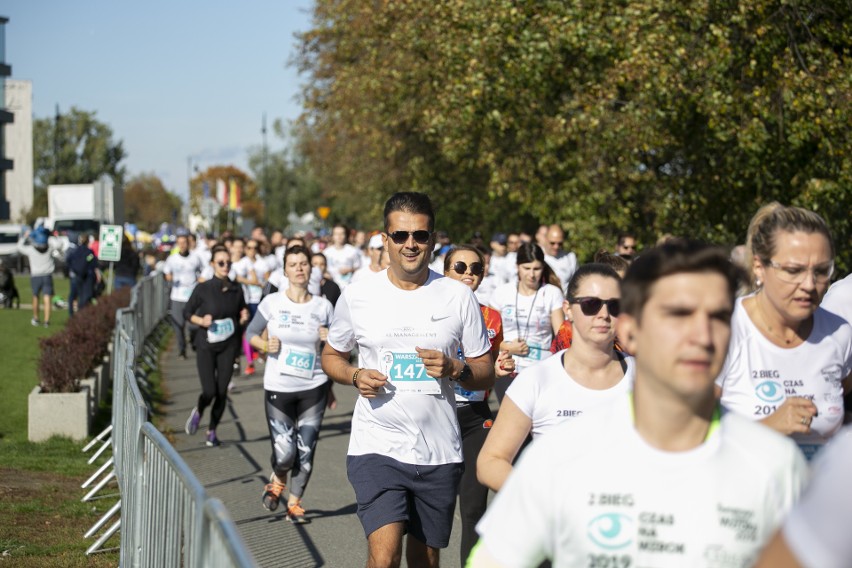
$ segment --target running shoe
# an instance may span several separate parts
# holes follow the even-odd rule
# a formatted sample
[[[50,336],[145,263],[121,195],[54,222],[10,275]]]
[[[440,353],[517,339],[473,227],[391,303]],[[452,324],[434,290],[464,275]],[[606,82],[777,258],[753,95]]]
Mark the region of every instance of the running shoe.
[[[49,321],[45,321],[43,324],[43,327],[48,328],[50,326],[50,322]]]
[[[217,437],[215,430],[208,430],[206,438],[206,445],[210,447],[215,447],[221,445],[221,443]]]
[[[305,524],[310,523],[310,520],[305,517],[305,511],[301,504],[295,504],[288,507],[287,518],[291,523],[296,524]]]
[[[245,376],[250,376],[254,375],[255,371],[254,364],[250,364],[246,367],[245,372]]]
[[[187,356],[185,350],[183,350],[179,352],[179,358],[182,360],[186,360],[187,358]]]
[[[278,508],[280,496],[286,487],[285,484],[278,482],[272,475],[270,481],[265,487],[262,497],[262,503],[265,509],[270,511],[274,511]]]
[[[37,327],[41,324],[37,318],[32,318],[31,321],[31,325]]]
[[[185,429],[186,433],[190,435],[194,435],[197,431],[200,423],[201,415],[197,409],[198,408],[193,408],[189,417],[186,422]]]

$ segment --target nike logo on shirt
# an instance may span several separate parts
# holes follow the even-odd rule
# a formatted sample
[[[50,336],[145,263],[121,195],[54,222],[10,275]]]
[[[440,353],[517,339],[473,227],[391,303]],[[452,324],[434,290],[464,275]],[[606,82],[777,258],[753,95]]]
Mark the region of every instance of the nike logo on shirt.
[[[440,317],[437,317],[434,315],[431,316],[431,321],[434,322],[440,321],[446,319],[450,317],[449,315]]]

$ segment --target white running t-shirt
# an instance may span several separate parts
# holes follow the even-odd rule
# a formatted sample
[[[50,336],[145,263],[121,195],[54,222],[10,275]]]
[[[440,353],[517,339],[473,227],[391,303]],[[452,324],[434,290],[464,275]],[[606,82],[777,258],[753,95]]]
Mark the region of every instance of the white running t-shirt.
[[[254,270],[256,277],[260,284],[258,285],[250,285],[242,284],[245,300],[247,304],[258,304],[261,300],[263,292],[263,288],[266,282],[265,276],[270,270],[266,262],[259,255],[253,262],[248,256],[244,256],[238,261],[232,265],[229,276],[232,280],[236,280],[236,277],[247,278],[250,270]]]
[[[578,383],[565,371],[563,361],[564,349],[542,363],[526,369],[518,374],[505,393],[532,422],[532,433],[535,438],[560,424],[586,413],[592,409],[623,398],[631,390],[635,373],[635,362],[632,356],[623,355],[627,369],[621,381],[611,388],[599,390],[588,388]]]
[[[342,290],[350,283],[352,276],[352,271],[342,276],[340,273],[340,268],[358,269],[362,263],[362,254],[359,249],[349,244],[344,244],[341,248],[337,248],[333,245],[329,245],[322,251],[327,260],[327,271]]]
[[[545,261],[559,278],[562,285],[561,290],[563,294],[567,294],[567,289],[571,278],[578,267],[578,261],[574,252],[560,251],[558,256],[553,256],[546,253],[544,257]]]
[[[346,288],[338,300],[327,343],[338,352],[349,352],[358,346],[358,367],[377,370],[396,378],[392,392],[379,394],[375,399],[357,398],[352,422],[348,455],[380,454],[404,463],[419,465],[437,465],[462,461],[460,432],[456,412],[453,384],[447,378],[435,379],[426,376],[414,347],[441,350],[446,356],[456,358],[460,349],[472,359],[490,351],[490,344],[479,306],[471,290],[461,283],[431,271],[425,284],[414,290],[403,290],[390,283],[386,270]],[[403,391],[435,388],[439,394],[423,394]]]
[[[321,367],[319,328],[330,326],[334,309],[325,298],[314,296],[306,303],[296,303],[289,299],[283,291],[268,295],[259,303],[258,312],[267,322],[266,328],[269,336],[281,339],[281,350],[276,354],[270,354],[267,359],[264,374],[264,389],[279,392],[293,392],[309,390],[326,382],[327,378]]]
[[[852,273],[841,280],[836,282],[831,286],[821,302],[820,307],[841,317],[852,325]]]
[[[198,279],[204,268],[202,261],[199,256],[191,252],[186,257],[178,253],[172,254],[167,257],[162,269],[163,273],[172,275],[170,299],[179,302],[187,302],[198,282]]]
[[[831,441],[813,462],[812,477],[801,499],[794,507],[784,522],[783,533],[786,542],[800,564],[808,568],[848,568],[852,563],[852,539],[849,534],[852,523],[852,491],[847,490],[852,474],[852,426],[848,426],[835,435]]]
[[[550,349],[553,333],[551,314],[555,309],[561,309],[563,302],[562,292],[555,286],[547,284],[540,287],[537,294],[526,296],[518,294],[517,285],[503,284],[494,290],[490,298],[490,305],[502,313],[504,341],[513,341],[524,338],[529,346],[529,354],[525,357],[513,355],[516,362],[516,369],[520,371],[538,362],[551,356]]]
[[[784,436],[732,413],[723,413],[718,426],[701,446],[685,452],[666,452],[649,445],[634,429],[630,399],[626,396],[603,409],[562,425],[532,442],[477,526],[482,545],[506,567],[535,566],[549,557],[554,568],[582,566],[652,567],[691,567],[750,566],[801,491],[808,467],[795,444]]]
[[[788,349],[774,345],[758,330],[747,314],[740,297],[736,303],[732,321],[732,333],[726,362],[716,382],[722,390],[721,402],[727,408],[755,420],[760,420],[773,413],[780,407],[788,396],[799,396],[811,399],[817,407],[818,414],[812,421],[810,434],[792,436],[809,459],[842,425],[844,413],[843,391],[841,381],[852,371],[852,326],[837,316],[820,308],[815,311],[813,328],[807,340],[799,346]]]

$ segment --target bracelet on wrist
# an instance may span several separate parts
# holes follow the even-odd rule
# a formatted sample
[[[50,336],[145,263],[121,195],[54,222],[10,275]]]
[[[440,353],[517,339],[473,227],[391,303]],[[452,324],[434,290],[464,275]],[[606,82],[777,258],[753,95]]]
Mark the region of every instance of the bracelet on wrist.
[[[353,373],[352,380],[352,384],[357,388],[358,388],[357,379],[359,375],[359,374],[363,369],[364,368],[359,368]]]

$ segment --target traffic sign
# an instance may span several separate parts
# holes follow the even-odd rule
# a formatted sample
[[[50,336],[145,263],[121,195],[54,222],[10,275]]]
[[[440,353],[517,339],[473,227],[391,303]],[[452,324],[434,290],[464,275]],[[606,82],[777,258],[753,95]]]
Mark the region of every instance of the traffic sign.
[[[317,211],[321,219],[323,220],[327,219],[328,215],[330,214],[331,208],[327,206],[321,206],[317,208]]]
[[[123,227],[120,225],[104,225],[100,225],[98,260],[115,262],[120,260],[121,254],[121,248],[123,233]]]

